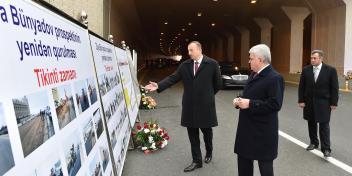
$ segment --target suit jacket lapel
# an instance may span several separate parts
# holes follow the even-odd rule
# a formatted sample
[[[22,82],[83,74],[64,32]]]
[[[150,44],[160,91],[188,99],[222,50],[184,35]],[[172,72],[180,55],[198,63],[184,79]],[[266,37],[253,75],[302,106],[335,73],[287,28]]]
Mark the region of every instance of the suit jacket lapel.
[[[199,68],[198,69],[198,70],[195,75],[194,77],[198,77],[197,76],[204,68],[204,66],[205,68],[208,63],[208,60],[206,56],[204,55],[203,54],[203,59],[201,63]],[[194,63],[193,61],[193,65],[194,67]],[[193,70],[193,67],[192,68]]]
[[[313,82],[314,85],[315,83],[314,74],[313,70],[313,66],[311,65],[308,70],[308,73],[309,77]]]
[[[322,75],[323,73],[324,75],[325,69],[326,69],[324,64],[322,64],[322,66],[316,81],[315,83],[319,83],[317,82],[321,79]],[[314,78],[314,73],[313,76]]]

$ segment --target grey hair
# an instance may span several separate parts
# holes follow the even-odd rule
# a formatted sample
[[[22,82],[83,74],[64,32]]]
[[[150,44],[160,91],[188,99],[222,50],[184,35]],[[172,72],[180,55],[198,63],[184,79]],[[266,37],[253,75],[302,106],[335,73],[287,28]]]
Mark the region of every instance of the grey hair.
[[[320,58],[324,58],[324,52],[321,50],[315,49],[317,50],[313,50],[311,53],[312,56],[313,54],[318,53],[318,54]]]
[[[253,54],[259,57],[262,57],[266,63],[270,64],[271,62],[271,54],[270,49],[267,45],[263,44],[259,44],[254,46],[249,50],[249,54]]]
[[[199,50],[202,50],[202,46],[200,42],[198,41],[192,41],[187,45],[189,45],[193,43],[194,44],[199,48],[201,49]]]

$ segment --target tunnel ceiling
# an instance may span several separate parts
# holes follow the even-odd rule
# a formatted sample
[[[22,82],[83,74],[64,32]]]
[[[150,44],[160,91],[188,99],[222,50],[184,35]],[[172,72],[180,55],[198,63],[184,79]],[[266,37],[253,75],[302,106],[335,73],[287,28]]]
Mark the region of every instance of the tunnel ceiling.
[[[140,21],[139,22],[143,37],[148,43],[150,49],[169,55],[175,54],[175,51],[180,52],[180,49],[185,47],[189,40],[199,40],[203,42],[207,42],[215,36],[223,36],[227,32],[232,32],[236,30],[236,26],[247,26],[253,23],[253,18],[258,17],[269,18],[275,18],[275,13],[280,10],[280,6],[302,6],[307,7],[313,11],[327,10],[344,4],[342,0],[259,0],[253,5],[250,0],[163,0],[134,0],[136,11]],[[197,16],[200,11],[201,16]],[[215,25],[211,26],[213,22]]]

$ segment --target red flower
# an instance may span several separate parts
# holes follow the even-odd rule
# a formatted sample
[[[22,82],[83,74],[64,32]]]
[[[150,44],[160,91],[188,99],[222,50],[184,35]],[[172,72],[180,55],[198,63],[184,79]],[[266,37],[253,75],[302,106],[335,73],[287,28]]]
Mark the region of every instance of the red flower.
[[[145,129],[148,129],[149,125],[148,127],[148,124],[145,123],[144,126]]]
[[[139,125],[137,125],[137,130],[141,130],[142,127]]]
[[[169,136],[165,136],[165,139],[168,140],[171,138]]]
[[[144,154],[147,155],[151,153],[153,151],[149,150],[144,150]]]
[[[159,135],[161,136],[163,132],[164,131],[159,131]]]
[[[157,141],[157,146],[161,146],[162,144],[162,142],[160,140],[158,143]]]
[[[132,131],[132,136],[135,136],[136,134],[136,132],[134,131]]]

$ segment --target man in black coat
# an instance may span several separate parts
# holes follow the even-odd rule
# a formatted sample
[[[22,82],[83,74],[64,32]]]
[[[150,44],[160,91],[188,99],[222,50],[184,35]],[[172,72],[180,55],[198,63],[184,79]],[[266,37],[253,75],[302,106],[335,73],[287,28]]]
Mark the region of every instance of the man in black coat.
[[[213,148],[212,141],[213,136],[212,127],[218,126],[215,104],[215,95],[222,86],[222,82],[218,63],[214,60],[202,54],[201,44],[196,41],[192,41],[188,46],[188,52],[191,58],[191,59],[184,61],[173,74],[167,77],[158,83],[152,82],[144,87],[150,91],[156,91],[161,92],[173,85],[182,80],[184,88],[184,91],[182,101],[182,108],[181,125],[187,127],[188,135],[191,145],[192,156],[193,160],[192,164],[184,169],[185,172],[189,172],[202,167],[202,156],[200,147],[199,132],[199,128],[202,132],[204,137],[206,152],[204,163],[208,163],[211,161]]]
[[[278,149],[278,113],[282,106],[284,91],[284,81],[282,76],[272,68],[270,64],[271,60],[271,56],[269,47],[263,44],[252,47],[249,51],[249,62],[252,72],[244,89],[242,97],[236,98],[233,101],[234,106],[240,110],[234,151],[238,156],[238,176],[253,176],[253,161],[258,160],[260,172],[262,176],[274,176],[273,165],[273,160],[277,157]]]
[[[329,157],[331,152],[330,143],[330,129],[329,125],[331,110],[335,110],[337,106],[338,102],[338,91],[339,93],[338,79],[336,69],[322,62],[324,55],[323,51],[319,50],[314,50],[311,54],[311,65],[305,67],[302,72],[300,79],[299,88],[298,102],[300,107],[303,108],[303,115],[304,119],[308,121],[308,128],[310,140],[310,145],[305,149],[310,150],[318,148],[319,142],[317,135],[317,123],[319,123],[319,130],[321,146],[321,150],[325,157]]]

